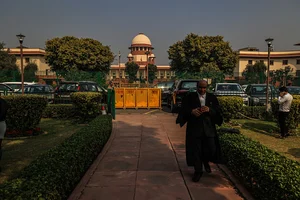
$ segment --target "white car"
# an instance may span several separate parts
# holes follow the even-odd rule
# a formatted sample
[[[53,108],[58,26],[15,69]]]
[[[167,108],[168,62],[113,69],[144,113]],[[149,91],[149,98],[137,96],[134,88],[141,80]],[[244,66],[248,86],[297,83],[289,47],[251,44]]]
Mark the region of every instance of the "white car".
[[[15,92],[22,88],[22,82],[3,82],[1,83],[5,84],[13,89],[14,91]],[[31,82],[24,82],[24,86],[27,85],[32,85],[37,83]]]

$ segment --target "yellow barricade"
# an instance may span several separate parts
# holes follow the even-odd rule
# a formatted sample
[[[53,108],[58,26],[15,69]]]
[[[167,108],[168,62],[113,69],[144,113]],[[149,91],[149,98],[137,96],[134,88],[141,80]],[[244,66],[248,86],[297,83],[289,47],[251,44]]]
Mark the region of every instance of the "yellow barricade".
[[[123,88],[117,88],[113,89],[115,90],[115,108],[123,108],[124,106],[124,99],[125,89]]]
[[[125,88],[125,100],[124,98],[125,106],[123,107],[128,108],[134,108],[136,107],[135,94],[135,90],[137,89]]]
[[[161,89],[157,88],[115,88],[115,95],[116,93],[115,100],[115,107],[118,108],[124,108],[122,109],[131,108],[137,108],[135,109],[142,108],[149,108],[147,109],[154,108],[161,108]]]
[[[161,89],[148,89],[148,107],[151,108],[157,108],[161,107]]]
[[[148,89],[142,88],[144,89],[136,89],[136,107],[139,108],[147,108],[148,104],[147,106],[148,98]]]

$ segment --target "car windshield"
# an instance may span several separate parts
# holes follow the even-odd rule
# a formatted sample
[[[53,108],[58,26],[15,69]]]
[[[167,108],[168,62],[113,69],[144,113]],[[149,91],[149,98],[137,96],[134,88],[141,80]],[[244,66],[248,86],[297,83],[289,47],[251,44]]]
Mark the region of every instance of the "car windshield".
[[[60,91],[78,91],[76,90],[77,88],[77,84],[76,83],[72,83],[64,84],[64,83],[60,85],[59,90]]]
[[[221,84],[223,85],[218,85],[217,87],[217,91],[242,91],[242,90],[241,86],[237,85],[233,85],[227,84],[229,85]]]
[[[45,87],[43,86],[26,86],[28,87],[24,87],[24,92],[29,93],[41,93],[45,92]]]
[[[199,82],[196,81],[194,82],[182,82],[181,85],[180,89],[187,90],[194,88],[197,88],[197,83]]]
[[[7,84],[8,86],[15,90],[21,89],[22,87],[22,85],[20,84]]]
[[[300,94],[300,87],[295,87],[291,88],[288,88],[289,93],[292,94]]]
[[[171,88],[173,84],[173,82],[165,82],[163,83],[159,83],[157,84],[157,88]]]
[[[254,86],[256,87],[252,87],[252,89],[251,89],[253,94],[265,94],[266,92],[266,86]]]

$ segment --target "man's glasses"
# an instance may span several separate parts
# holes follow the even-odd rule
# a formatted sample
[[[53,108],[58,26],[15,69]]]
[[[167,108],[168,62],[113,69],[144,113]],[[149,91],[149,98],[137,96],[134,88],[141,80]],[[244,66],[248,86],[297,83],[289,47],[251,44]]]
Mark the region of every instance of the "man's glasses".
[[[200,89],[206,89],[208,87],[197,87]]]

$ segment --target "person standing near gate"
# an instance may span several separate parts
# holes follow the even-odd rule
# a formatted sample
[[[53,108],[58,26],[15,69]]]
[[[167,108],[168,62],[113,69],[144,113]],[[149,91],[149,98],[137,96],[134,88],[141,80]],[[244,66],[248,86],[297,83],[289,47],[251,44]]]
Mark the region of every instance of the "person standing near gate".
[[[288,93],[288,89],[284,86],[280,88],[279,89],[280,93],[278,99],[279,107],[278,116],[278,120],[280,127],[281,136],[279,137],[282,139],[288,136],[288,129],[286,121],[288,116],[290,112],[292,102],[293,98],[291,94]]]
[[[202,169],[204,165],[206,173],[211,173],[211,169],[209,163],[210,162],[220,163],[221,157],[220,146],[216,129],[216,124],[221,125],[223,121],[219,104],[218,100],[214,94],[208,93],[206,91],[207,86],[207,82],[203,80],[200,80],[197,86],[197,92],[191,92],[184,97],[181,110],[179,112],[179,117],[181,126],[187,121],[186,136],[186,160],[188,166],[194,166],[195,171],[192,179],[194,182],[198,182],[202,176],[203,172]]]

